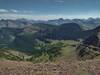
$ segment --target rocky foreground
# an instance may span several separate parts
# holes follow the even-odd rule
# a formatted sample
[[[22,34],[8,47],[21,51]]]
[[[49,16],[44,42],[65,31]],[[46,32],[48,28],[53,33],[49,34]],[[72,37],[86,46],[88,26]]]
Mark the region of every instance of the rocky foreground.
[[[83,63],[83,61],[68,63],[59,63],[57,64],[51,63],[41,64],[43,63],[39,64],[35,64],[28,62],[23,62],[7,61],[0,61],[0,75],[100,75],[100,60],[87,60],[89,61],[84,61]]]

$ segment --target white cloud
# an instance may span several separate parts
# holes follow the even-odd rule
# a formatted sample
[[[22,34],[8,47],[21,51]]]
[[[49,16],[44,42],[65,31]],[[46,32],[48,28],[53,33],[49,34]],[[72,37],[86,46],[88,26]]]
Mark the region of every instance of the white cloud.
[[[29,10],[22,10],[10,9],[0,9],[0,13],[17,13],[26,14],[30,14],[35,13],[33,11]]]
[[[55,0],[55,2],[60,3],[64,3],[66,1],[62,0]]]
[[[0,12],[4,13],[5,12],[10,12],[8,10],[4,9],[0,9]]]
[[[25,10],[23,11],[21,12],[26,14],[27,13],[29,13],[30,14],[34,12],[30,10]]]
[[[10,9],[10,11],[14,13],[18,13],[19,11],[14,9]]]
[[[15,19],[24,18],[29,19],[40,20],[44,20],[55,19],[63,17],[62,15],[35,15],[29,14],[31,15],[27,14],[16,14],[12,13],[11,15],[11,13],[7,14],[6,13],[4,14],[0,14],[0,18],[3,19]]]
[[[41,14],[41,15],[36,14],[38,15],[34,14],[26,14],[20,13],[22,14],[18,13],[1,13],[0,15],[0,19],[15,19],[24,18],[28,19],[41,20],[51,20],[49,19],[53,20],[52,19],[62,18],[66,19],[67,18],[71,19],[76,18],[85,18],[94,17],[92,18],[100,17],[99,12],[90,12],[92,11],[88,12],[84,13],[86,12],[78,14],[58,14],[50,15],[52,14],[44,15]]]

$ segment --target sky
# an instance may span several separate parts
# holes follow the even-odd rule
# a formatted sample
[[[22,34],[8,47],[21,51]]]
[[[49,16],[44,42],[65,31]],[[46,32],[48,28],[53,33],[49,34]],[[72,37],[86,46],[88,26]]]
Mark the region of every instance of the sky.
[[[100,0],[0,0],[0,19],[11,19],[24,18],[28,19],[41,20],[47,20],[51,19],[64,18],[87,18],[92,17],[97,18],[95,17],[100,17]]]

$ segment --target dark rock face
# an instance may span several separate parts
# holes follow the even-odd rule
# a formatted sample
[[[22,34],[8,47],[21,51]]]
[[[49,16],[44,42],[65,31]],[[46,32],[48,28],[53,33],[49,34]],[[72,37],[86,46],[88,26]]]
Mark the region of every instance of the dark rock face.
[[[92,59],[97,56],[100,55],[100,27],[98,27],[93,30],[94,32],[94,34],[89,37],[82,42],[77,48],[78,57],[85,60],[86,59]]]

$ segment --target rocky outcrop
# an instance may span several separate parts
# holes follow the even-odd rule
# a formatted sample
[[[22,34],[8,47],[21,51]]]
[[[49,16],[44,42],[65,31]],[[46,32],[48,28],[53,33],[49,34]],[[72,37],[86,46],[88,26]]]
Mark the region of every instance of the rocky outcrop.
[[[83,60],[88,59],[92,59],[97,56],[100,55],[100,26],[98,27],[93,30],[94,34],[93,34],[82,42],[77,48],[76,51],[77,49],[78,58],[85,59]]]

